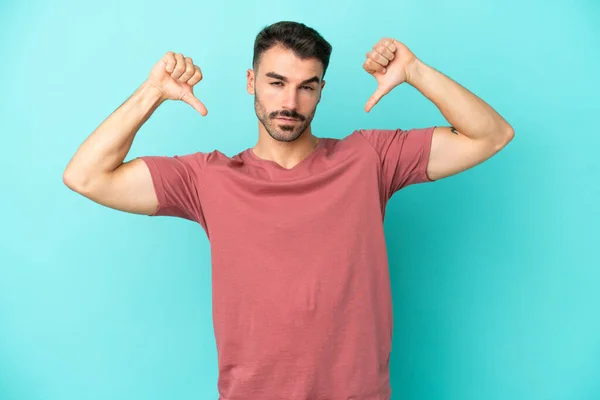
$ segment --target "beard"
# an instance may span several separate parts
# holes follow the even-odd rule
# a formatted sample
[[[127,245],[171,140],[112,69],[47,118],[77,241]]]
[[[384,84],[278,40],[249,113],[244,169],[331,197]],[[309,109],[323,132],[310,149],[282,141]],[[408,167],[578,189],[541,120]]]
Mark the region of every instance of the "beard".
[[[268,113],[259,98],[258,94],[255,94],[254,102],[255,112],[259,120],[265,128],[269,135],[275,140],[282,142],[291,142],[295,141],[304,133],[314,117],[316,110],[316,106],[308,116],[304,116],[299,114],[294,111],[285,110],[278,112]],[[296,119],[299,121],[289,122],[274,119],[282,117]]]

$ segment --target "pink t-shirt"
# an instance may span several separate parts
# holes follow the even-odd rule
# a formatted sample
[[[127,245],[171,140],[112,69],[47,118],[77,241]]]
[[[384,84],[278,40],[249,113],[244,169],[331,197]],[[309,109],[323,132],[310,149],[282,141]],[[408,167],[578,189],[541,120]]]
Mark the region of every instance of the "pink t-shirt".
[[[431,181],[426,174],[434,126],[425,129],[397,130],[359,129],[342,139],[321,138],[315,150],[292,169],[285,169],[273,161],[259,159],[250,148],[230,158],[218,151],[169,157],[155,156],[141,157],[149,166],[160,207],[151,215],[175,216],[199,222],[210,241],[212,264],[213,325],[218,355],[218,389],[221,400],[389,400],[391,393],[389,366],[392,338],[392,306],[386,245],[383,224],[386,205],[392,194],[408,185]]]

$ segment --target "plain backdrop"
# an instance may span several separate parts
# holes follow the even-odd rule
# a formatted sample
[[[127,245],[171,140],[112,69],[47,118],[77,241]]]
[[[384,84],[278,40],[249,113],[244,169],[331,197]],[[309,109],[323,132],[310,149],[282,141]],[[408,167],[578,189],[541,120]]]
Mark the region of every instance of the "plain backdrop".
[[[406,83],[392,90],[368,115],[363,109],[377,82],[361,68],[367,52],[381,37],[392,37],[406,44],[422,61],[451,77],[489,103],[515,128],[515,139],[496,156],[471,170],[436,182],[411,186],[395,194],[388,206],[385,223],[394,301],[394,331],[391,364],[393,400],[591,400],[600,398],[600,336],[599,175],[600,3],[596,1],[495,1],[455,0],[254,2],[162,1],[10,1],[0,3],[0,139],[1,143],[0,318],[0,400],[112,400],[217,399],[217,358],[211,318],[211,268],[209,242],[199,225],[182,219],[126,214],[99,205],[69,190],[62,182],[63,169],[84,139],[144,82],[151,68],[169,49],[192,57],[205,74],[195,91],[210,112],[205,118],[183,102],[166,102],[142,127],[126,160],[142,155],[172,155],[217,149],[230,156],[256,144],[258,130],[252,95],[246,93],[246,72],[251,66],[253,40],[262,27],[282,19],[303,22],[319,31],[334,46],[324,92],[312,126],[316,136],[342,138],[359,128],[413,128],[447,124],[437,107]]]

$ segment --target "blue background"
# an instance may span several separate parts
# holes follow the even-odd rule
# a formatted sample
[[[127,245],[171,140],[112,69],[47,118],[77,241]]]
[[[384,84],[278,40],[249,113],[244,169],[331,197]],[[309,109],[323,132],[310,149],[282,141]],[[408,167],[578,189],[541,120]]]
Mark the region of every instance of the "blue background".
[[[0,120],[2,181],[0,247],[0,400],[146,399],[217,399],[217,359],[212,327],[209,243],[199,225],[185,220],[128,214],[103,207],[69,190],[62,182],[62,171],[82,141],[145,80],[152,66],[170,49],[191,56],[205,74],[195,91],[210,112],[205,118],[183,102],[166,102],[139,131],[127,160],[142,155],[171,155],[218,149],[230,156],[256,144],[258,130],[252,96],[246,93],[246,70],[251,67],[253,40],[261,27],[280,20],[297,20],[317,29],[334,47],[326,85],[313,125],[315,136],[342,138],[358,128],[408,128],[447,124],[436,107],[410,85],[394,88],[368,115],[363,108],[377,84],[361,67],[366,53],[383,36],[403,41],[419,58],[482,97],[514,126],[516,137],[500,154],[468,171],[430,184],[414,185],[396,194],[389,203],[385,224],[391,268],[395,326],[391,364],[393,399],[418,400],[591,400],[600,398],[600,294],[598,146],[600,23],[599,1],[374,1],[348,4],[330,1],[213,3],[194,1],[123,1],[81,2],[53,1],[3,2],[0,6]]]

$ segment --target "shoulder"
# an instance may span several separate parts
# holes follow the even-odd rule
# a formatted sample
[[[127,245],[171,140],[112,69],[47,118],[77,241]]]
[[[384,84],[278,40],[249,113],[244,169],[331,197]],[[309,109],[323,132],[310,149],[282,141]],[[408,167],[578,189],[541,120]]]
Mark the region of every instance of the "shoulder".
[[[378,149],[380,148],[385,135],[377,136],[377,134],[386,131],[371,129],[356,129],[341,140],[339,145],[343,148],[355,152],[367,153],[376,155],[379,153]]]
[[[240,153],[231,157],[216,149],[211,151],[200,151],[180,156],[175,156],[196,169],[205,170],[217,168],[234,164],[240,160]]]

